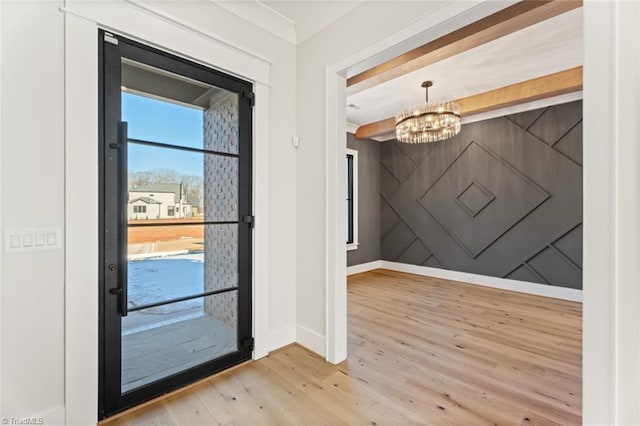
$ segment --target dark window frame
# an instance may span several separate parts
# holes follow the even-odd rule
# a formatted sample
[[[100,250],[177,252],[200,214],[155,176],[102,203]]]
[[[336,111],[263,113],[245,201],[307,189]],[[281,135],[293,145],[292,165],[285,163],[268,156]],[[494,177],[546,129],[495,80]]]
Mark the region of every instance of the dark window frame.
[[[355,191],[354,190],[354,166],[355,158],[354,154],[346,153],[347,171],[346,175],[347,185],[347,194],[346,198],[347,220],[347,244],[354,244],[355,235],[354,228],[355,221],[354,216]]]

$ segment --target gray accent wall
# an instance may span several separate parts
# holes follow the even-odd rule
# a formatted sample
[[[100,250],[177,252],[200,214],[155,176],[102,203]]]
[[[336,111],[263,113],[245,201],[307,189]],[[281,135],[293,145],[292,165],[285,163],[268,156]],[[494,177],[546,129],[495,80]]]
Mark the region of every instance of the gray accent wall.
[[[582,101],[578,101],[464,125],[459,135],[449,140],[430,144],[409,145],[391,141],[380,144],[380,215],[381,259],[399,262],[578,289],[582,287]]]
[[[347,147],[358,152],[358,239],[359,245],[357,250],[347,251],[347,265],[350,266],[380,260],[380,157],[380,143],[372,140],[359,140],[354,138],[353,134],[347,133]]]

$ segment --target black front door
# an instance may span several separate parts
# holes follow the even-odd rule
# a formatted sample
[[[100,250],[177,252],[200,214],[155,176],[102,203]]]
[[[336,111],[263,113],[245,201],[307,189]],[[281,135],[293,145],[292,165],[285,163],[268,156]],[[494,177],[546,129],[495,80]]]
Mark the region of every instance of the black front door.
[[[251,201],[252,87],[251,83],[124,38],[101,31],[99,35],[100,51],[100,145],[101,194],[100,405],[101,418],[251,358],[253,342],[251,324],[251,229],[253,223]]]

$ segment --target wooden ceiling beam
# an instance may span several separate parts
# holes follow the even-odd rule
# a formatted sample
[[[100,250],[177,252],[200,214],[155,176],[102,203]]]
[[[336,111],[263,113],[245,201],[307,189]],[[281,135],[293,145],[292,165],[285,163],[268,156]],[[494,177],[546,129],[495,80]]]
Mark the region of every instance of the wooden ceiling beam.
[[[443,60],[525,28],[582,6],[582,0],[525,0],[504,9],[414,49],[347,79],[347,92],[348,96]]]
[[[461,113],[463,117],[520,104],[578,91],[582,90],[583,74],[583,66],[577,67],[503,87],[475,95],[455,100],[461,106]],[[368,139],[388,134],[395,131],[395,117],[385,119],[360,126],[357,130],[355,135],[356,139]]]
[[[389,118],[359,126],[356,131],[355,136],[356,139],[368,139],[388,134],[395,131],[395,117]]]

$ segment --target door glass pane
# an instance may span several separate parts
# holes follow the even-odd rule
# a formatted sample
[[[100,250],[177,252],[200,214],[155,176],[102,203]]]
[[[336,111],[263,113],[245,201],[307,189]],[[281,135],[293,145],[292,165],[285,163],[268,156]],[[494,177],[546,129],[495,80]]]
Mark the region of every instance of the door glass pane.
[[[140,95],[131,91],[122,93],[122,114],[123,120],[128,122],[128,134],[129,138],[169,144],[173,145],[197,148],[203,148],[203,114],[201,109]]]
[[[128,227],[128,310],[147,305],[199,294],[224,288],[238,287],[237,238],[237,223],[223,225],[189,225],[169,226],[168,225]]]
[[[133,312],[123,318],[122,343],[122,393],[127,392],[227,354],[237,350],[237,291],[229,292]]]
[[[238,95],[230,91],[133,61],[124,59],[122,65],[122,120],[129,122],[129,138],[235,154],[238,154]]]
[[[195,152],[169,148],[128,143],[128,184],[129,190],[128,219],[131,223],[154,220],[183,222],[189,219],[197,222],[208,221],[238,221],[238,186],[239,158],[230,157],[201,152]]]

